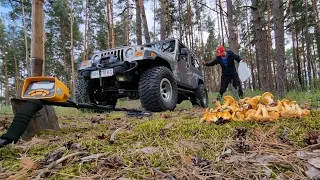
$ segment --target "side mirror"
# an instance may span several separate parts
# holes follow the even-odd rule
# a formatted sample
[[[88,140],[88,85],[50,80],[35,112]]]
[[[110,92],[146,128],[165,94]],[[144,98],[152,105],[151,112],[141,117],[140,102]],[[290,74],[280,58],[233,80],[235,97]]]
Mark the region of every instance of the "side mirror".
[[[187,48],[182,48],[180,52],[180,55],[185,56],[189,55],[188,54]]]

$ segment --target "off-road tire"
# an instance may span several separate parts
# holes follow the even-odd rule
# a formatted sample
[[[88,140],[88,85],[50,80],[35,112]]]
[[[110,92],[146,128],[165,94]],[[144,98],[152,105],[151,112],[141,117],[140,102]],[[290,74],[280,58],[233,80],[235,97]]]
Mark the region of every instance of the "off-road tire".
[[[193,106],[199,106],[203,108],[207,108],[208,106],[208,97],[207,90],[205,88],[204,84],[199,84],[197,89],[193,92],[195,93],[190,99]]]
[[[90,99],[91,97],[89,93],[90,93],[89,86],[89,81],[85,80],[81,75],[77,80],[76,82],[75,97],[77,103],[92,103],[92,101]],[[84,112],[102,113],[105,111],[87,109],[80,108],[81,111]],[[108,105],[115,106],[117,102],[117,100],[109,100],[100,105]]]
[[[86,80],[81,76],[77,78],[75,90],[75,98],[77,103],[90,103],[90,99],[89,94],[87,88],[88,90],[88,83],[90,83]]]
[[[177,103],[178,97],[178,93],[177,84],[175,80],[171,71],[167,67],[159,66],[148,69],[141,74],[139,84],[139,94],[141,103],[143,108],[149,111],[155,112],[159,112],[169,110],[171,111],[175,109]],[[166,87],[171,87],[171,96],[166,96],[165,94],[170,91],[161,91],[160,83],[164,84],[165,83],[167,84],[162,86],[162,90]],[[164,100],[167,99],[167,101]]]

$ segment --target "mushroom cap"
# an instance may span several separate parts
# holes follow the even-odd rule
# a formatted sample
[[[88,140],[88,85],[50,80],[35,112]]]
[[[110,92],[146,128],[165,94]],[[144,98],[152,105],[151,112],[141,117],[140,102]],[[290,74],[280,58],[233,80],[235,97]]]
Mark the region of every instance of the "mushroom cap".
[[[221,117],[226,120],[232,119],[231,118],[231,114],[227,111],[225,111],[223,112]]]
[[[273,101],[274,96],[269,92],[265,92],[261,97],[262,100],[265,105],[268,105],[274,102]]]
[[[256,109],[258,104],[259,104],[261,96],[256,96],[252,98],[247,102],[251,105],[251,107],[254,109]]]
[[[248,117],[250,115],[254,115],[255,114],[257,110],[253,109],[250,109],[245,113],[245,117]]]
[[[237,103],[235,99],[231,96],[225,96],[224,99],[224,105],[227,106],[229,105],[234,106],[236,107],[237,105]]]
[[[244,121],[245,119],[245,115],[243,111],[235,111],[237,112],[233,112],[232,116],[232,120],[237,121]]]

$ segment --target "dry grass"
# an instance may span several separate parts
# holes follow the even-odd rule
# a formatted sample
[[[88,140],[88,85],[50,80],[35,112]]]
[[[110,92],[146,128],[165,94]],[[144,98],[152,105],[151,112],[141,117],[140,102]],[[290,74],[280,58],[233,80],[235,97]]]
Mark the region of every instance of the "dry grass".
[[[210,179],[293,179],[307,179],[305,172],[305,160],[298,159],[296,152],[306,147],[303,139],[306,131],[312,130],[319,131],[320,127],[319,117],[320,113],[312,110],[311,117],[304,119],[298,119],[280,120],[273,123],[252,123],[230,122],[222,125],[198,123],[205,110],[186,106],[180,106],[173,112],[154,113],[151,117],[137,118],[127,118],[124,113],[115,112],[107,114],[85,114],[73,109],[63,108],[56,108],[61,129],[57,131],[46,130],[37,134],[31,141],[21,141],[16,144],[0,149],[0,179],[34,179],[42,172],[44,179],[116,179],[120,178],[145,179]],[[83,152],[87,154],[72,156],[49,170],[49,165],[59,159],[77,152]],[[91,154],[107,153],[107,155],[94,159],[89,162],[82,162],[81,158]],[[235,138],[239,126],[247,129],[244,142]],[[11,122],[12,115],[1,115],[0,122],[6,121],[5,125]],[[122,128],[115,136],[115,142],[110,145],[109,140],[112,133],[118,129]],[[240,152],[239,143],[248,144],[248,149],[244,152]],[[134,107],[138,104],[126,104],[122,102],[121,106]],[[5,132],[5,127],[0,132]]]

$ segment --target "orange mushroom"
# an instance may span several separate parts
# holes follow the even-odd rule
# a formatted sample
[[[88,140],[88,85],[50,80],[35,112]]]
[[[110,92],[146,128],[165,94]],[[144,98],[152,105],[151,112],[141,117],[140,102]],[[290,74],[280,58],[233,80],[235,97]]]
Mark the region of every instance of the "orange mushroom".
[[[238,112],[233,112],[232,116],[232,120],[237,121],[244,121],[245,119],[245,113],[244,115],[243,111],[236,111]]]
[[[282,105],[281,101],[279,100],[277,100],[276,106],[268,106],[266,107],[268,111],[277,111],[277,112],[281,111],[283,106]]]
[[[272,111],[268,112],[271,122],[272,121],[279,119],[280,115],[281,114],[277,111]]]
[[[257,109],[257,107],[260,101],[261,96],[256,96],[252,98],[247,102],[251,105],[252,109]]]
[[[221,116],[221,118],[223,118],[225,120],[230,120],[231,119],[231,115],[228,111],[224,111]]]
[[[223,108],[224,108],[228,106],[238,107],[238,105],[235,99],[231,96],[226,96],[224,97],[224,101]]]
[[[269,105],[273,103],[275,101],[273,100],[274,96],[269,92],[265,92],[261,97],[262,100],[264,105]]]

